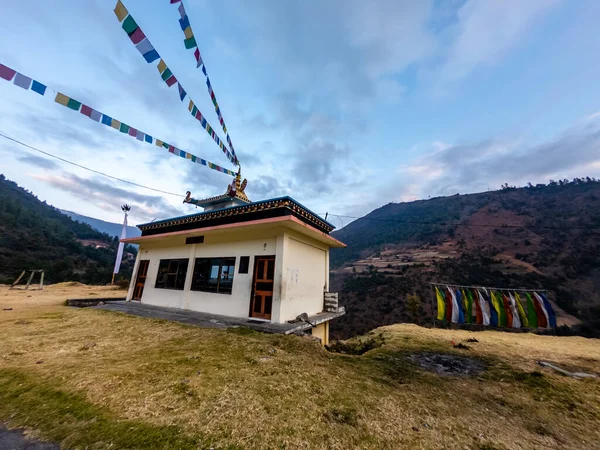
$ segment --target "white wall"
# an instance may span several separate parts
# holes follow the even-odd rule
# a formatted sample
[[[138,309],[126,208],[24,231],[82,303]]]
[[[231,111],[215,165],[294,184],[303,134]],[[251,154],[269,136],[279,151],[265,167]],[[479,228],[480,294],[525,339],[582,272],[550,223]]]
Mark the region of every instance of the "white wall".
[[[247,318],[249,314],[253,269],[255,256],[276,255],[276,237],[271,237],[248,241],[220,242],[215,238],[211,238],[207,236],[203,244],[162,247],[158,245],[147,244],[140,246],[139,253],[141,260],[151,260],[142,297],[142,303],[160,306],[179,308],[243,318]],[[233,285],[231,294],[224,294],[190,291],[195,258],[201,257],[235,257],[235,271]],[[154,287],[156,282],[160,259],[179,259],[187,257],[190,261],[183,291],[166,289],[158,289]],[[240,256],[250,256],[250,261],[248,274],[239,274]]]
[[[286,234],[287,245],[284,245],[285,253],[282,265],[281,298],[280,302],[279,321],[282,322],[293,319],[303,312],[312,315],[322,311],[324,302],[323,293],[328,284],[328,248],[317,242],[293,233]]]

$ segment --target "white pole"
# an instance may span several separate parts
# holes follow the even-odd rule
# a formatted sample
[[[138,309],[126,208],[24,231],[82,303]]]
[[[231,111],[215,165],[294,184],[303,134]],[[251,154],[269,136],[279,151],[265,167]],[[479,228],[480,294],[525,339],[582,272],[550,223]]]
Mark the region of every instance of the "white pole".
[[[125,213],[124,220],[121,235],[117,253],[113,275],[111,284],[114,284],[114,278],[116,274],[118,274],[122,260],[123,253],[124,247],[124,243],[121,241],[126,238],[127,224],[127,219],[128,215],[126,211]]]

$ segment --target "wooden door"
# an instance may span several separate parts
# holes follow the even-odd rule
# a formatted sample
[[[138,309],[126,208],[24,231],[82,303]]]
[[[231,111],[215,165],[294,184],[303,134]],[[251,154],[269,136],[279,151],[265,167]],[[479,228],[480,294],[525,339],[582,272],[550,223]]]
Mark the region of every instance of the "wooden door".
[[[137,276],[134,290],[132,300],[141,300],[142,295],[147,274],[149,266],[149,260],[141,260],[139,264]]]
[[[255,257],[252,295],[251,300],[250,317],[270,320],[271,318],[275,265],[275,256],[261,257]]]

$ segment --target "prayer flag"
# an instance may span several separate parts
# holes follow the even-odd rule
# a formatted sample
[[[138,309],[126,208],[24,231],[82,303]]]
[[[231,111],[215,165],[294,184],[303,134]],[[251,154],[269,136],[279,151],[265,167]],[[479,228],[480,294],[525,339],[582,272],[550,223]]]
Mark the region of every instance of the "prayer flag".
[[[135,44],[137,44],[141,42],[146,37],[141,28],[137,28],[130,36],[131,41]]]
[[[183,158],[186,158],[187,153],[185,151],[181,150],[179,152],[179,156]]]
[[[122,0],[118,0],[115,8],[114,11],[120,23],[121,22],[122,22],[128,14],[127,10],[121,1]]]
[[[202,116],[200,111],[198,110],[195,115],[195,118],[200,121],[202,120]]]
[[[34,79],[31,88],[31,90],[43,96],[45,93],[47,87],[41,83],[35,80]]]
[[[162,146],[167,149],[169,149],[170,145],[168,143],[164,142],[162,142]]]
[[[161,147],[163,146],[163,141],[162,141],[158,139],[156,139],[155,145]]]
[[[166,84],[170,87],[177,82],[177,80],[175,76],[171,76],[167,81],[166,79]]]
[[[131,15],[128,15],[123,22],[122,27],[126,33],[130,36],[132,35],[134,31],[138,28],[138,26],[134,19],[133,19]]]
[[[147,63],[151,63],[153,62],[160,57],[157,51],[153,49],[147,53],[143,54],[143,56],[147,62]]]
[[[195,38],[192,36],[193,37],[184,40],[184,42],[186,49],[190,49],[196,47],[197,45]]]
[[[207,75],[206,68],[204,64],[202,63],[203,64],[202,69],[202,71],[206,77]]]
[[[192,100],[190,99],[188,107],[188,110],[191,112],[194,106],[194,104]]]
[[[549,321],[549,326],[553,328],[556,328],[557,324],[556,323],[556,314],[546,295],[542,293],[538,294],[542,299],[544,303],[546,311],[548,315]]]
[[[111,126],[112,124],[112,119],[111,117],[104,114],[102,116],[102,122],[104,125]]]
[[[68,104],[66,106],[71,109],[76,111],[80,111],[79,110],[81,106],[81,103],[71,98],[68,100]]]
[[[178,85],[179,93],[181,101],[183,101],[186,96],[186,92],[183,88],[179,82]]]
[[[193,162],[195,163],[197,159],[196,156],[192,155],[191,154],[191,158],[192,162]]]
[[[533,296],[536,302],[536,309],[538,312],[538,325],[543,328],[548,327],[549,319],[548,314],[545,308],[542,298],[535,292],[533,292]]]
[[[137,130],[135,129],[136,128],[130,127],[128,131],[128,134],[133,137],[136,137],[137,133]]]
[[[144,55],[149,52],[155,49],[147,38],[144,38],[143,40],[136,45],[136,47],[141,54]]]
[[[514,297],[522,327],[527,327],[529,326],[527,314],[526,314],[520,297],[518,293],[515,292]]]
[[[112,121],[111,126],[116,129],[119,130],[120,130],[121,124],[119,121],[113,118]]]
[[[157,68],[160,74],[162,74],[167,68],[167,66],[163,59],[160,59],[159,64],[158,62]]]
[[[2,78],[8,81],[11,81],[14,76],[15,76],[16,72],[15,70],[11,69],[8,67],[1,64],[0,65],[0,78]]]
[[[113,273],[116,274],[119,272],[120,266],[122,261],[122,257],[124,248],[124,244],[125,243],[121,242],[119,244],[114,268]],[[127,218],[128,216],[126,212],[125,214],[121,235],[121,240],[122,240],[126,238],[127,225]]]
[[[175,151],[175,149],[173,145],[169,145],[168,148],[168,149],[170,153],[174,153]]]
[[[178,10],[182,18],[186,16],[186,14],[185,9],[183,4],[182,2],[178,8]]]
[[[184,31],[190,26],[190,24],[189,19],[187,16],[187,15],[179,19],[180,26],[183,32]]]
[[[121,122],[119,131],[123,133],[128,133],[130,128],[127,124]]]
[[[153,137],[147,134],[145,134],[144,138],[145,142],[150,143],[152,143]]]
[[[69,102],[70,98],[59,92],[58,92],[55,98],[55,101],[60,104],[64,106],[67,106]]]
[[[163,80],[163,81],[167,81],[172,75],[171,69],[167,68],[162,72],[161,76]]]
[[[136,138],[141,141],[144,141],[144,133],[138,130],[136,134]]]
[[[82,104],[81,111],[80,109],[81,114],[91,117],[92,110],[93,109],[88,106],[84,104]]]
[[[197,68],[201,65],[203,64],[203,60],[202,60],[200,52],[198,48],[196,48],[195,52],[194,50],[194,55],[197,61]]]
[[[17,72],[16,73],[14,80],[14,84],[24,89],[28,90],[30,87],[32,80],[32,79],[21,74]]]
[[[537,312],[536,311],[533,300],[530,295],[530,294],[526,292],[525,296],[527,299],[527,308],[528,322],[529,326],[533,328],[537,328],[538,326]]]
[[[193,105],[193,107],[191,111],[191,113],[194,117],[195,116],[197,111],[198,111],[198,107],[197,109],[196,105]]]
[[[192,156],[194,155],[189,154],[191,153],[186,153],[186,159],[192,159]]]
[[[170,3],[173,4],[180,2],[182,0],[170,0]]]
[[[513,328],[521,328],[521,322],[519,313],[516,305],[516,301],[515,298],[512,293],[509,292],[508,295],[509,300],[513,317],[513,323],[512,321]]]
[[[189,26],[184,30],[184,34],[186,38],[186,39],[190,39],[194,36],[192,31],[191,26]]]
[[[437,303],[437,310],[438,308],[437,316],[437,320],[441,321],[445,319],[445,304],[444,300],[440,291],[437,287],[435,287]]]
[[[202,127],[206,128],[207,124],[207,122],[205,118],[204,117],[201,119],[201,123]]]
[[[93,121],[99,122],[101,119],[102,115],[100,112],[93,109],[90,115],[90,119],[95,120]]]

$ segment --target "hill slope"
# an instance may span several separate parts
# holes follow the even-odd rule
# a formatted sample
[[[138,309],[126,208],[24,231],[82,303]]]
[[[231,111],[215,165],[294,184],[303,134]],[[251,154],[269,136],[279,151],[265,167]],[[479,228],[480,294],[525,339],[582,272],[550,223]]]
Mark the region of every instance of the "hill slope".
[[[0,283],[11,283],[22,270],[33,269],[45,269],[47,282],[70,281],[81,281],[89,283],[104,283],[110,281],[118,243],[117,239],[95,230],[90,226],[73,220],[55,208],[39,200],[32,194],[0,174]],[[87,240],[104,243],[108,248],[98,248],[82,245]],[[131,271],[131,263],[125,261],[120,275],[125,276]]]
[[[386,205],[332,234],[349,245],[348,249],[332,251],[333,284],[342,294],[341,300],[348,308],[348,315],[334,323],[331,329],[343,336],[364,332],[378,326],[412,319],[405,305],[405,296],[416,291],[422,300],[421,320],[431,316],[429,282],[507,287],[544,288],[553,291],[553,299],[561,308],[589,322],[589,326],[600,328],[600,202],[600,183],[590,179],[518,188],[508,188],[498,191],[438,198],[415,202]]]
[[[102,233],[105,233],[112,237],[120,237],[122,229],[122,224],[105,221],[65,210],[59,210],[64,214],[76,221],[89,225],[96,230]],[[136,227],[132,226],[127,226],[127,237],[137,237],[141,235],[141,231]]]

